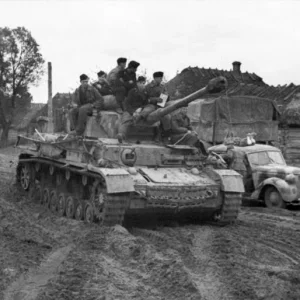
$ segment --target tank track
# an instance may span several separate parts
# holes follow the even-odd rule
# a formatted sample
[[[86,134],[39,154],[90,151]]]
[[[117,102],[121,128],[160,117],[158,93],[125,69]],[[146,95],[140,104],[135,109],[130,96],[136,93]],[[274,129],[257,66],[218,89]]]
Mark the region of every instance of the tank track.
[[[219,220],[217,221],[221,224],[219,225],[224,225],[231,224],[235,222],[238,216],[241,205],[242,197],[242,193],[224,192],[223,205],[221,211],[221,215]]]
[[[22,159],[19,163],[17,169],[17,181],[21,186],[23,190],[27,192],[30,199],[35,202],[39,202],[55,213],[56,212],[61,216],[65,216],[79,220],[84,220],[89,223],[94,222],[100,223],[100,225],[107,226],[122,225],[124,220],[125,213],[128,206],[128,193],[107,194],[104,179],[98,174],[62,165],[55,163],[41,161],[32,159]],[[25,166],[29,168],[31,176],[29,188],[24,189],[20,177],[21,170]],[[64,202],[61,206],[65,206],[59,214],[60,201]],[[89,208],[89,218],[86,212]],[[59,197],[65,199],[63,201]],[[71,203],[68,207],[68,202]]]

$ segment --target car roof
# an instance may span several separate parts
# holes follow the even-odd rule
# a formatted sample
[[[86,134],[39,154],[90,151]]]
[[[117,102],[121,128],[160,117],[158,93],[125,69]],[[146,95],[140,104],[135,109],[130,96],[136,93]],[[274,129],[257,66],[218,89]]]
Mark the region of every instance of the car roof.
[[[251,153],[263,151],[274,151],[281,152],[280,149],[277,148],[269,145],[261,144],[254,144],[256,145],[246,146],[244,147],[234,146],[234,150],[246,153],[246,154]],[[214,146],[213,146],[209,148],[209,151],[226,152],[227,148],[227,146],[223,144],[218,145]]]

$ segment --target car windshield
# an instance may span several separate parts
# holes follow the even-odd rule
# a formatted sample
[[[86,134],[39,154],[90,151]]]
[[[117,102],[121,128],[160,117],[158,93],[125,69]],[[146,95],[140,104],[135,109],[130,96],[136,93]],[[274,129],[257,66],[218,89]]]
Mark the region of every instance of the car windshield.
[[[286,165],[281,153],[277,151],[260,151],[262,152],[253,153],[249,153],[248,156],[249,162],[254,165],[262,165],[275,164]]]

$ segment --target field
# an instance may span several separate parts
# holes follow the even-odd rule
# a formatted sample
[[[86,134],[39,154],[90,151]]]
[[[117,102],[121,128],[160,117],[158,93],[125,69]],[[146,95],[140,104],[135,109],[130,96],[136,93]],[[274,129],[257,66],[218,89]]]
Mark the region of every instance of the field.
[[[172,224],[154,229],[140,228],[126,229],[120,226],[110,228],[91,225],[56,216],[38,204],[33,203],[15,186],[15,170],[18,151],[12,148],[0,150],[0,300],[57,300],[61,299],[84,300],[144,299],[159,300],[205,299],[210,300],[245,299],[300,299],[300,209],[272,210],[259,206],[243,206],[236,224],[224,227],[215,226],[208,224]]]

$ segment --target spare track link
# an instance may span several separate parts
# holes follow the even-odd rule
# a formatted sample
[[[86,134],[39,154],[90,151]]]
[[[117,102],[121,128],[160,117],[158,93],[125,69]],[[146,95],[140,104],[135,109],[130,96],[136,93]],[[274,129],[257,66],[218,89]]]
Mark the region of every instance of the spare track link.
[[[107,226],[122,225],[124,218],[125,212],[128,206],[128,200],[129,194],[127,193],[120,193],[116,194],[106,194],[104,207],[103,212],[103,214],[102,225]]]
[[[240,193],[235,193],[225,192],[224,195],[224,200],[221,213],[221,218],[219,222],[222,224],[230,224],[235,222],[238,216],[241,205],[242,198],[242,194]]]

